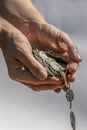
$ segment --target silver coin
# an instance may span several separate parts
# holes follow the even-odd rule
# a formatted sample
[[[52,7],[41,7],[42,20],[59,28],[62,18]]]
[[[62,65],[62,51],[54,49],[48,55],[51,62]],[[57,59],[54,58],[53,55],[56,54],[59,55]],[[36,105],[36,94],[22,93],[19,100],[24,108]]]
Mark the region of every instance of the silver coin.
[[[74,130],[76,130],[76,124],[75,115],[73,111],[70,112],[70,117],[71,125],[73,129]]]
[[[74,92],[69,88],[67,92],[66,93],[66,97],[67,101],[72,102],[72,101],[74,98]]]

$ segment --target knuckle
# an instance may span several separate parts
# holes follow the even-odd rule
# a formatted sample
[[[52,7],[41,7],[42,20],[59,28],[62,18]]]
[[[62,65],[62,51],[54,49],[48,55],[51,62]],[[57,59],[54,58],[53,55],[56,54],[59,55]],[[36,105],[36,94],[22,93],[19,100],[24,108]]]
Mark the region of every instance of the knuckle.
[[[34,61],[32,61],[31,66],[33,69],[38,69],[38,64]]]
[[[36,62],[32,61],[33,62],[30,62],[29,66],[32,71],[36,71],[34,70],[38,67],[37,66]]]
[[[69,35],[67,33],[63,32],[63,35],[68,38],[69,38]]]
[[[66,33],[60,30],[58,33],[58,37],[63,40],[64,39],[69,39],[69,35]]]

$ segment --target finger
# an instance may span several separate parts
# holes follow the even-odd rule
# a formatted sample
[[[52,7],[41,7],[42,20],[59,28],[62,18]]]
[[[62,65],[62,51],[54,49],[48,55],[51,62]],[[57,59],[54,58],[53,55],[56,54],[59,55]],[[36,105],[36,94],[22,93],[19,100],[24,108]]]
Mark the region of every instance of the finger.
[[[82,60],[79,54],[77,46],[76,46],[67,34],[61,31],[58,32],[58,36],[57,40],[60,47],[62,49],[65,51],[67,51],[69,54],[71,59],[77,62],[80,62]]]
[[[62,52],[65,51],[69,53],[70,57],[71,58],[73,58],[71,59],[77,62],[80,62],[81,60],[81,58],[78,51],[77,47],[66,33],[65,33],[51,25],[47,24],[48,25],[44,25],[42,29],[40,30],[40,34],[38,34],[38,38],[41,43],[42,43],[43,40],[44,46],[46,42],[46,46],[49,48],[53,48],[52,49],[58,52]]]
[[[32,73],[35,77],[41,80],[43,80],[47,78],[47,72],[45,68],[34,58],[32,52],[29,52],[29,50],[25,50],[27,51],[21,52],[21,51],[17,53],[17,56],[16,56],[18,60],[22,62]]]
[[[43,43],[39,46],[42,47],[45,51],[47,47],[48,50],[53,50],[57,52],[63,52],[59,46],[58,47],[57,40],[57,35],[58,33],[56,32],[60,32],[58,31],[60,30],[55,27],[49,24],[44,24],[41,29],[40,27],[39,30],[37,34],[37,38],[40,43]]]
[[[54,92],[59,93],[61,92],[61,88],[56,88],[58,89],[54,89]]]
[[[73,43],[70,43],[70,40],[68,44],[69,45],[68,48],[68,52],[70,56],[70,59],[71,57],[74,61],[78,62],[81,62],[82,61],[82,57],[81,59],[77,46]]]
[[[48,76],[47,79],[43,80],[45,81],[37,79],[34,75],[33,77],[33,75],[29,70],[24,67],[23,68],[23,64],[22,66],[19,61],[14,61],[16,62],[11,62],[14,64],[9,64],[8,67],[10,75],[11,78],[12,76],[12,79],[16,80],[16,81],[28,83],[36,85],[43,84],[58,84],[58,85],[62,84],[62,81],[58,78],[57,78],[54,76]]]
[[[79,64],[74,62],[70,63],[69,62],[69,66],[68,71],[71,73],[75,73],[77,71]]]
[[[16,35],[15,40],[17,47],[16,46],[17,50],[16,48],[16,53],[14,53],[15,58],[22,62],[33,74],[33,75],[37,77],[38,79],[43,80],[47,78],[47,74],[46,70],[34,57],[32,53],[32,49],[29,42],[26,37],[22,36],[21,40],[19,36],[18,38]]]
[[[55,58],[60,57],[64,58],[66,62],[69,62],[69,54],[66,52],[61,52],[63,53],[56,52],[55,54]]]
[[[14,77],[18,77],[18,81],[28,83],[35,85],[39,85],[48,84],[52,84],[61,85],[62,83],[62,81],[60,79],[50,76],[45,80],[43,81],[44,80],[39,80],[30,73],[28,72],[30,71],[20,72],[18,71],[16,75],[18,75]]]
[[[39,85],[32,85],[27,83],[21,82],[23,84],[27,86],[32,89],[32,90],[37,91],[50,90],[52,90],[62,87],[55,84],[51,85],[52,84]]]
[[[19,71],[17,70],[14,75],[17,81],[22,82],[29,83],[34,85],[45,84],[55,84],[59,85],[63,83],[62,82],[60,79],[53,77],[48,77],[46,80],[42,81],[44,80],[39,80],[35,77],[33,76],[31,72],[27,71],[22,72],[24,71]]]
[[[65,92],[69,89],[64,86],[64,87],[61,89]]]
[[[76,79],[75,73],[71,74],[69,74],[68,77],[68,81],[70,82],[74,82]]]

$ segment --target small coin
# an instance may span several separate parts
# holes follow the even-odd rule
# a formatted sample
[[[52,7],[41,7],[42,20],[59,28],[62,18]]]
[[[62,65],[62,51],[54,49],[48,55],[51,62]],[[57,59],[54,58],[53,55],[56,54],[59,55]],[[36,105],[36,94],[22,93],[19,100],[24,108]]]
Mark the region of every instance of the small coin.
[[[70,87],[66,93],[66,98],[69,103],[70,101],[70,110],[72,107],[72,102],[74,98],[74,94],[72,90],[71,91]]]
[[[70,112],[70,117],[71,125],[73,129],[74,130],[76,130],[76,124],[75,115],[73,111]]]
[[[65,76],[67,72],[67,65],[68,63],[63,59],[61,58],[63,57],[55,57],[56,55],[56,53],[54,57],[54,55],[55,54],[50,51],[44,51],[36,49],[34,49],[33,52],[34,56],[46,69],[48,73],[48,75],[54,75],[56,77],[61,79],[61,81],[63,76],[63,80],[65,84],[66,78]],[[66,86],[68,86],[67,84]]]
[[[71,102],[72,100],[73,102],[74,96],[74,92],[69,88],[67,92],[66,93],[66,97],[67,101]]]

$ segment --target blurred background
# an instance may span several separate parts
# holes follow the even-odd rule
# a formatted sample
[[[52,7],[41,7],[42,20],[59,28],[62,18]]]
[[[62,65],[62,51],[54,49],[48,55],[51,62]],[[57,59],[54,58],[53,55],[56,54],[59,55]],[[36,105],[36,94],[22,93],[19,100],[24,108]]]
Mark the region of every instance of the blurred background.
[[[60,130],[72,130],[71,126],[70,125],[69,114],[70,110],[69,109],[69,105],[66,100],[65,97],[65,93],[63,92],[59,94],[54,93],[53,91],[35,92],[25,86],[22,85],[14,81],[13,81],[9,78],[6,66],[1,50],[0,51],[0,130]],[[82,56],[83,60],[83,61],[80,65],[77,73],[77,77],[76,81],[72,84],[74,93],[75,93],[75,99],[73,102],[73,110],[75,113],[77,122],[76,123],[76,130],[87,130],[87,101],[86,103],[87,97],[87,82],[86,84],[87,78],[86,80],[87,74],[86,70],[87,64],[87,12],[87,0],[37,0],[33,0],[34,5],[35,5],[40,12],[41,12],[48,22],[68,33],[73,41],[76,43],[79,49],[80,55]]]

